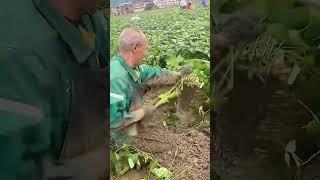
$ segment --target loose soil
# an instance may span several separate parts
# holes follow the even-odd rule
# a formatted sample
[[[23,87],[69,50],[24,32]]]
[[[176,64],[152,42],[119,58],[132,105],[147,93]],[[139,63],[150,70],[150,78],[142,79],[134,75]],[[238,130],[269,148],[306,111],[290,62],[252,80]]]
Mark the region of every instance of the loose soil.
[[[210,180],[210,149],[209,128],[204,127],[203,124],[209,120],[209,111],[205,117],[201,117],[198,112],[198,108],[201,106],[200,102],[204,102],[205,98],[201,93],[201,91],[190,87],[187,87],[174,103],[169,103],[162,106],[157,109],[152,120],[139,125],[138,135],[135,138],[136,141],[134,146],[143,151],[150,153],[154,156],[161,166],[168,168],[174,175],[174,180]],[[170,89],[170,87],[160,87],[158,88],[154,88],[146,93],[144,97],[144,104],[150,103],[160,95]],[[133,180],[139,180],[148,175],[146,170],[132,170],[118,179],[124,180],[128,179]],[[165,127],[162,121],[166,121],[169,125]]]

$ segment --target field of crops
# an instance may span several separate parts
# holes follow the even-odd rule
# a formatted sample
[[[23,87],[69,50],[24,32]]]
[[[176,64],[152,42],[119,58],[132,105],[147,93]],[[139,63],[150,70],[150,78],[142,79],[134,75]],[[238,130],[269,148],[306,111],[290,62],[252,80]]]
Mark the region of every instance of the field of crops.
[[[130,26],[134,26],[138,27],[146,34],[149,41],[149,54],[147,58],[146,63],[150,65],[154,65],[162,67],[166,67],[172,70],[179,69],[181,65],[188,64],[195,66],[195,72],[205,84],[208,84],[209,74],[209,47],[210,49],[209,40],[210,27],[209,14],[210,14],[209,9],[200,9],[198,13],[195,10],[191,12],[183,11],[178,8],[171,9],[157,10],[143,13],[138,15],[141,20],[130,20],[134,15],[129,16],[111,17],[111,56],[115,55],[118,51],[118,39],[119,35],[124,28]]]
[[[111,163],[113,176],[120,176],[126,173],[128,177],[133,178],[132,170],[136,169],[141,170],[137,173],[146,179],[149,179],[151,173],[154,179],[204,179],[209,178],[209,96],[210,86],[209,82],[210,72],[209,50],[210,18],[208,8],[201,8],[188,11],[182,10],[177,7],[168,9],[154,10],[132,15],[111,17],[111,57],[118,53],[118,41],[119,35],[124,28],[130,26],[139,27],[147,36],[149,43],[149,50],[145,63],[152,66],[156,66],[173,70],[177,70],[184,65],[190,65],[194,71],[190,76],[185,77],[174,86],[170,87],[161,87],[153,90],[145,96],[146,102],[159,98],[158,104],[166,104],[158,109],[154,118],[154,127],[146,133],[139,134],[141,140],[142,135],[144,137],[140,144],[133,146],[126,145],[121,148],[116,150],[111,153]],[[148,153],[142,149],[146,147],[157,150],[157,152],[149,149]],[[147,170],[142,167],[148,163]],[[131,18],[137,15],[139,18]],[[149,143],[145,141],[154,141]],[[174,96],[175,98],[167,98]]]

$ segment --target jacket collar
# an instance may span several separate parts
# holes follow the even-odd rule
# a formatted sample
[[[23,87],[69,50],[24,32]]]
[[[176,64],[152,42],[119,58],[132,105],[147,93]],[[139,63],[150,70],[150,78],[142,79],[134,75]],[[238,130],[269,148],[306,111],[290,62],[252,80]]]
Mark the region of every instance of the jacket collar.
[[[93,51],[94,49],[95,43],[91,44],[90,41],[95,38],[94,35],[90,37],[89,35],[90,33],[85,31],[84,29],[80,29],[80,30],[71,23],[68,21],[61,15],[49,4],[48,0],[33,0],[34,3],[39,12],[42,14],[49,23],[59,34],[63,40],[70,48],[73,54],[76,58],[79,63],[82,63],[87,60],[87,59]],[[87,34],[89,41],[82,37]]]
[[[122,56],[118,55],[114,57],[119,60],[121,64],[126,70],[132,78],[134,81],[135,82],[137,82],[140,78],[134,71],[124,60]]]

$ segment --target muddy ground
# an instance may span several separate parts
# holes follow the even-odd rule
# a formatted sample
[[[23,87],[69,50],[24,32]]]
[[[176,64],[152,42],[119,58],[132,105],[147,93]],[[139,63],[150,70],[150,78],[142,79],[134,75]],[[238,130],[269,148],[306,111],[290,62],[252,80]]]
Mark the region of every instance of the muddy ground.
[[[163,105],[157,109],[153,118],[146,126],[139,128],[138,134],[135,139],[136,141],[134,145],[141,150],[151,153],[158,161],[160,165],[169,169],[174,175],[175,180],[210,180],[210,157],[209,120],[209,111],[204,116],[200,116],[197,109],[201,106],[200,102],[204,102],[206,98],[201,93],[201,91],[193,88],[185,88],[182,94],[175,102]],[[139,180],[148,175],[146,170],[132,170],[118,179],[123,180]],[[144,97],[144,104],[147,104],[151,102],[160,94],[165,92],[171,88],[169,87],[161,88],[154,88],[146,93]],[[167,126],[163,126],[163,121],[167,121]]]

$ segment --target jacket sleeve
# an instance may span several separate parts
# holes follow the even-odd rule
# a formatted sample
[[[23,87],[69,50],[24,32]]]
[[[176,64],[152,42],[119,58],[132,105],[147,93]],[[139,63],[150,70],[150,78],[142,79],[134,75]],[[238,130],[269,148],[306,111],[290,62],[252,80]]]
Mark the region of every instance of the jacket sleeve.
[[[122,121],[127,110],[126,109],[126,96],[127,96],[124,90],[125,90],[125,81],[120,78],[116,78],[118,79],[110,79],[110,129],[118,127],[121,122]]]
[[[45,66],[40,58],[28,52],[19,51],[10,47],[0,47],[0,80],[1,84],[0,93],[0,147],[1,151],[0,156],[1,161],[0,166],[0,179],[6,179],[27,180],[32,179],[36,180],[40,179],[41,167],[40,163],[46,151],[48,151],[50,143],[50,121],[46,118],[48,103],[48,89],[43,88],[48,79],[45,75]]]
[[[128,99],[132,97],[127,97],[126,90],[128,90],[128,88],[126,84],[126,82],[123,78],[119,77],[120,78],[111,79],[110,82],[110,128],[112,129],[116,129],[124,127],[143,118],[139,112],[137,111],[133,112],[129,112],[128,108],[126,107],[129,107],[128,100]]]
[[[168,85],[175,84],[180,78],[180,77],[179,73],[170,71],[169,70],[156,67],[154,67],[143,65],[144,66],[140,66],[140,71],[142,80],[148,85]]]

